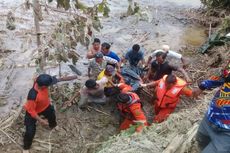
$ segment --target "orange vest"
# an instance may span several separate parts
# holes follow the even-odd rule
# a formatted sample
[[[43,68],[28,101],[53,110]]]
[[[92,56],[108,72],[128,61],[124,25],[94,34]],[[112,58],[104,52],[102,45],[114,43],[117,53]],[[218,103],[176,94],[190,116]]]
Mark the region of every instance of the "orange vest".
[[[129,108],[132,104],[137,103],[141,102],[140,101],[140,100],[139,96],[135,93],[130,92],[126,92],[130,97],[131,95],[131,101],[124,104],[125,103],[118,103],[117,105],[118,109],[122,112],[122,115],[131,119],[132,118],[130,113],[131,113]]]
[[[160,81],[156,89],[157,95],[157,99],[158,97],[157,103],[156,103],[158,107],[163,108],[169,107],[174,109],[179,101],[180,91],[185,87],[187,83],[183,80],[177,77],[177,81],[175,85],[170,89],[166,91],[165,78],[166,80],[167,75],[165,75]]]
[[[118,86],[122,93],[126,93],[130,91],[132,91],[132,87],[131,86],[124,83],[120,83]]]

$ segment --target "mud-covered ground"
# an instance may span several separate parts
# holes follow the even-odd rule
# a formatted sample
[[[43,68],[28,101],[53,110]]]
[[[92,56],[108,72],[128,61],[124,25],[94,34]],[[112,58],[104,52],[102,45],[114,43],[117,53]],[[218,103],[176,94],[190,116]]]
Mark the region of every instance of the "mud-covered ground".
[[[203,78],[206,73],[204,64],[208,59],[201,55],[197,55],[195,49],[204,42],[207,36],[205,33],[206,27],[202,27],[184,19],[186,14],[192,9],[199,8],[200,4],[198,0],[189,2],[184,0],[179,2],[175,0],[144,0],[140,2],[142,16],[138,15],[130,16],[121,19],[128,7],[128,2],[116,0],[109,1],[111,12],[109,18],[102,18],[103,29],[99,32],[95,32],[95,36],[100,38],[101,40],[113,43],[111,49],[121,55],[130,47],[135,43],[139,43],[145,49],[146,59],[150,55],[152,50],[160,48],[164,44],[170,45],[172,50],[178,51],[185,55],[191,62],[189,72],[195,83],[197,79]],[[33,153],[47,152],[68,153],[74,152],[79,153],[90,153],[95,152],[100,145],[110,137],[118,133],[119,122],[115,114],[113,106],[92,106],[84,111],[80,109],[75,105],[63,112],[60,108],[60,104],[55,101],[53,101],[56,108],[58,125],[57,129],[52,131],[38,124],[37,131],[31,151]],[[19,101],[24,102],[28,91],[31,86],[33,74],[36,67],[27,65],[34,65],[33,53],[36,48],[35,34],[33,24],[32,10],[26,11],[20,4],[15,1],[4,1],[0,2],[1,14],[2,19],[0,22],[1,29],[0,36],[2,44],[0,50],[14,50],[4,57],[0,59],[4,64],[0,72],[1,81],[5,79],[8,64],[13,60],[15,66],[11,76],[12,78],[11,86],[12,92],[9,96],[3,99],[4,105],[0,106],[0,114],[2,118],[14,110],[20,110],[21,105],[16,104]],[[0,144],[0,152],[15,153],[21,152],[22,136],[24,132],[23,120],[24,112],[22,112],[14,124],[9,128],[5,129],[5,133],[1,133]],[[68,15],[59,12],[49,11],[49,15],[44,11],[44,20],[41,24],[42,33],[48,34],[59,20],[68,20]],[[81,55],[81,59],[77,62],[77,67],[82,71],[83,75],[76,81],[83,84],[86,79],[87,61],[85,57],[87,49],[81,46],[76,51]],[[16,20],[16,30],[10,31],[5,28],[5,22],[7,11],[14,9]],[[144,108],[150,121],[152,118],[152,109],[150,103],[146,102]],[[65,74],[72,74],[66,64],[62,64],[62,69]],[[180,105],[178,111],[188,106],[195,107],[197,103],[193,103],[192,106],[185,102]],[[47,73],[58,75],[58,67],[52,69],[48,69]],[[89,5],[92,5],[92,1],[83,1]],[[16,103],[10,98],[14,97]],[[197,68],[201,71],[197,73]],[[4,85],[3,81],[0,85]],[[175,62],[180,64],[180,61]]]

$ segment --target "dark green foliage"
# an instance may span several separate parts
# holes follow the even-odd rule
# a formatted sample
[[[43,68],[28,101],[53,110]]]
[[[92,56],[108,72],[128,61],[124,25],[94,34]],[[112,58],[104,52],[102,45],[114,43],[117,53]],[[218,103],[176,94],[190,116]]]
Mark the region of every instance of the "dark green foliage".
[[[198,52],[203,53],[201,54],[207,53],[209,49],[213,48],[215,46],[222,46],[226,44],[229,44],[230,42],[230,38],[225,36],[224,34],[222,37],[220,33],[215,33],[213,34],[212,34],[206,43],[201,46],[198,50]]]
[[[106,0],[103,0],[99,5],[98,3],[97,8],[98,12],[103,13],[103,16],[108,17],[109,15],[110,10],[108,6],[108,4]]]
[[[68,10],[70,7],[70,0],[57,0],[57,7],[62,7],[66,10]]]
[[[230,0],[201,0],[202,3],[206,6],[211,9],[212,8],[219,8],[230,9]]]
[[[223,20],[221,26],[221,32],[226,33],[230,33],[230,16],[226,16]]]
[[[94,7],[97,8],[97,12],[103,13],[103,16],[108,17],[109,15],[110,9],[109,9],[107,0],[104,0],[100,3],[95,5]],[[57,1],[57,5],[58,9],[60,7],[65,8],[65,10],[68,10],[70,7],[70,3],[71,1],[69,0],[55,0]],[[71,0],[73,1],[71,2],[75,2],[75,8],[80,9],[78,10],[82,10],[84,11],[88,9],[89,7],[86,6],[78,0]],[[52,2],[54,0],[48,0],[48,2]]]
[[[75,0],[75,8],[82,10],[88,9],[87,8],[87,6],[86,6],[80,2],[78,1],[80,0]]]

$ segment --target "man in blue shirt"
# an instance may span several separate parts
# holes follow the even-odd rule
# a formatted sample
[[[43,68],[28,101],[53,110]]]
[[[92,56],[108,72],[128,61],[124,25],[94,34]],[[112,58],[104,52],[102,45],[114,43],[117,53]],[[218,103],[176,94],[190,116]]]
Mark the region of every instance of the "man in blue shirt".
[[[120,61],[121,61],[119,57],[115,52],[111,51],[110,50],[111,45],[105,42],[101,45],[101,51],[105,57],[106,56],[107,56],[116,60],[117,60],[118,63],[117,63],[117,71],[121,72],[120,71]],[[109,65],[113,65],[115,68],[116,65],[112,64]]]
[[[110,50],[110,46],[111,48],[110,44],[109,44],[105,42],[101,45],[101,50],[105,57],[106,56],[110,57],[118,61],[119,62],[120,62],[120,58],[119,57],[115,52],[111,51]]]
[[[225,69],[221,79],[217,80],[208,80],[202,81],[199,85],[199,90],[201,90],[197,92],[198,95],[202,91],[206,89],[210,90],[217,87],[221,87],[220,88],[216,93],[211,102],[207,112],[204,118],[201,123],[197,133],[197,139],[199,146],[202,151],[202,153],[229,153],[230,151],[230,70],[226,70],[229,72],[227,74]]]
[[[125,55],[125,60],[128,60],[130,65],[131,66],[135,66],[136,68],[141,60],[142,63],[140,64],[144,65],[145,63],[144,58],[144,54],[143,50],[141,50],[139,45],[138,44],[134,44],[131,49],[129,49],[127,53]]]

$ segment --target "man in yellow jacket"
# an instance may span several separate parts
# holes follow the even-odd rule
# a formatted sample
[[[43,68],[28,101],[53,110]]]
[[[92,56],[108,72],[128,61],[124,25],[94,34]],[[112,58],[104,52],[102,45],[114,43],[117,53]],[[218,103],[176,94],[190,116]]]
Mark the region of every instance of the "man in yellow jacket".
[[[117,78],[118,80],[117,84],[118,83],[124,83],[124,79],[123,78],[120,74],[116,72],[114,67],[111,65],[107,65],[105,69],[99,74],[97,78],[97,82],[104,85],[104,89],[105,95],[108,97],[112,95],[110,94],[114,92],[111,90],[113,90],[115,86],[114,79]]]

